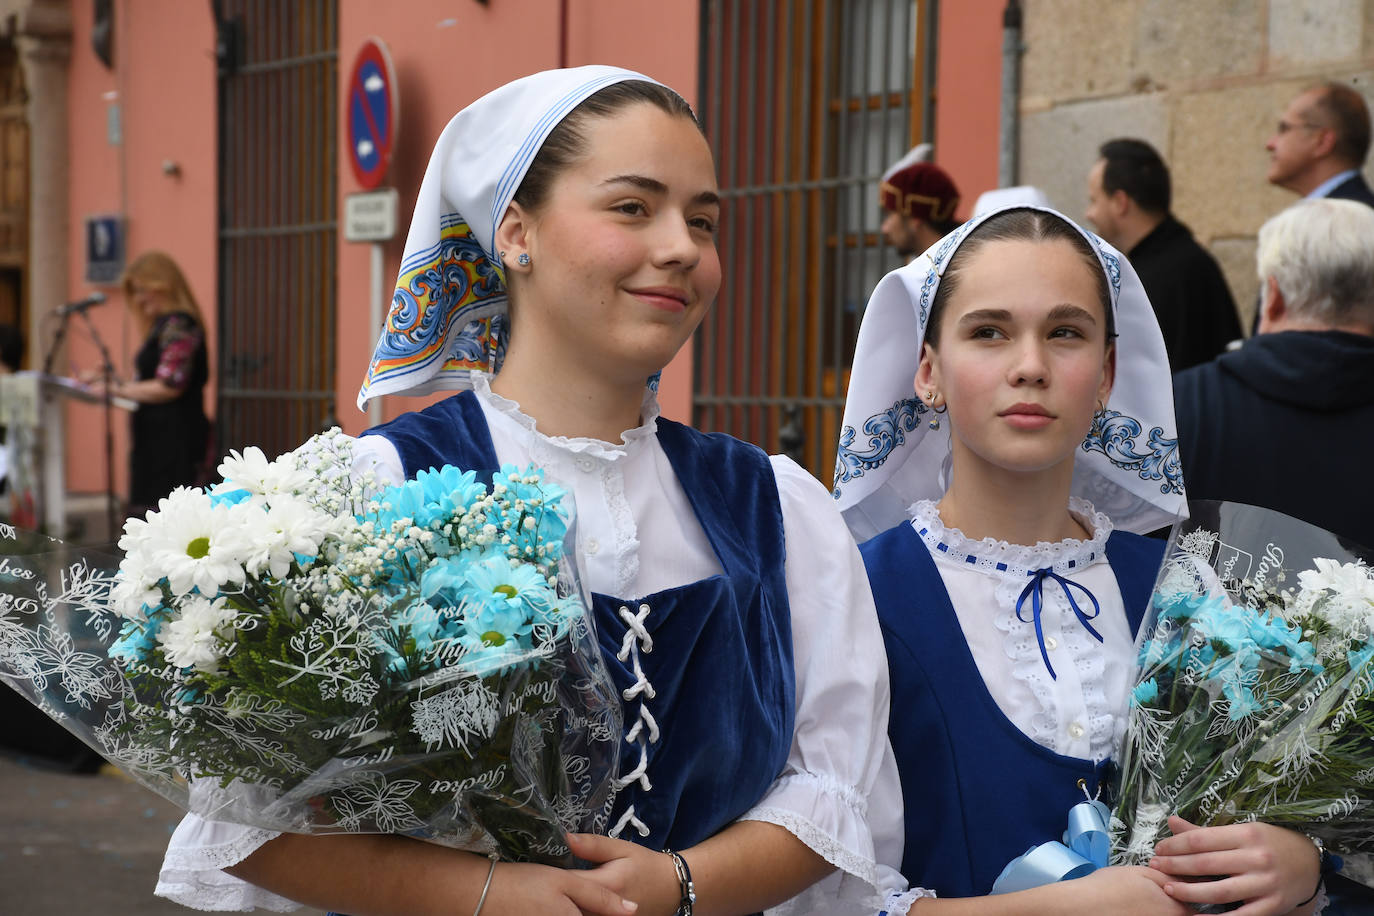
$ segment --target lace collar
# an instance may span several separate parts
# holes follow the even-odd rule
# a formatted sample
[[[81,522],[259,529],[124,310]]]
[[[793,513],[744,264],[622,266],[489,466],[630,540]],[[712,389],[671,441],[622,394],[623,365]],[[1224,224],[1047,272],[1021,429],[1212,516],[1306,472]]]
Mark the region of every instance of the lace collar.
[[[940,519],[936,503],[930,500],[920,500],[908,509],[911,523],[936,560],[970,566],[991,575],[1023,580],[1035,570],[1049,568],[1058,574],[1066,576],[1091,564],[1104,561],[1106,541],[1113,529],[1111,520],[1084,499],[1071,496],[1068,507],[1071,515],[1093,534],[1086,540],[1068,538],[1057,542],[1040,542],[1032,546],[1018,545],[990,538],[974,540],[965,536],[959,529],[946,527]]]
[[[654,390],[646,386],[640,414],[641,424],[622,433],[622,443],[613,443],[589,437],[548,436],[538,430],[535,419],[522,412],[519,404],[492,391],[489,377],[483,373],[473,373],[473,392],[488,409],[511,422],[531,435],[535,441],[559,451],[611,460],[623,457],[635,449],[637,444],[655,436],[660,410]]]

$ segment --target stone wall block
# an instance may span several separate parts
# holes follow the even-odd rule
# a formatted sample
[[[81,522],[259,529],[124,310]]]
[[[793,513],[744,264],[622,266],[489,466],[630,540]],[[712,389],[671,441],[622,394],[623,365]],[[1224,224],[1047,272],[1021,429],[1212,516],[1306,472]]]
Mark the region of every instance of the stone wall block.
[[[1026,50],[1022,60],[1021,76],[1023,100],[1041,99],[1051,101],[1061,98],[1118,94],[1132,89],[1131,47],[1140,0],[1039,0],[1027,6],[1022,40]]]
[[[1199,3],[1186,0],[1145,0],[1134,25],[1133,63],[1136,83],[1173,88],[1195,81],[1226,77],[1248,76],[1258,73],[1263,65],[1266,34],[1263,28],[1263,5],[1249,0],[1209,0]]]
[[[1133,137],[1145,140],[1164,152],[1167,147],[1169,132],[1167,104],[1164,95],[1151,94],[1066,104],[1044,111],[1025,114],[1021,128],[1021,181],[1043,189],[1055,207],[1075,219],[1081,219],[1087,204],[1087,174],[1098,158],[1097,148],[1106,140],[1118,137]]]
[[[1268,37],[1270,69],[1345,61],[1360,57],[1364,40],[1363,29],[1351,27],[1352,23],[1362,23],[1370,5],[1360,0],[1270,0]]]
[[[1352,27],[1362,27],[1361,59],[1366,60],[1374,59],[1374,2],[1365,1],[1363,5],[1363,19],[1355,21]],[[1369,866],[1374,872],[1374,863]],[[1370,856],[1371,860],[1374,860],[1374,856]]]

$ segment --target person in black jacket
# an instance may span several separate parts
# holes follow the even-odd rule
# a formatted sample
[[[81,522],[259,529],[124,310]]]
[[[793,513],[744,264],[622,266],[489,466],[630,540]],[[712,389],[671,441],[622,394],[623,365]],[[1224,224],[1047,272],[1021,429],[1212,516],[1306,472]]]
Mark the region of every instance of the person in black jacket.
[[[1257,261],[1263,290],[1259,334],[1212,362],[1174,375],[1180,453],[1190,498],[1236,501],[1271,508],[1322,527],[1364,546],[1374,546],[1374,489],[1370,485],[1370,455],[1374,450],[1374,209],[1347,200],[1304,200],[1267,221],[1259,232]]]
[[[1344,84],[1331,82],[1306,89],[1291,101],[1280,118],[1275,132],[1266,142],[1270,163],[1267,177],[1270,183],[1309,198],[1326,197],[1355,200],[1374,208],[1374,195],[1360,171],[1367,157],[1371,141],[1371,123],[1367,102],[1358,91]]]
[[[1138,274],[1155,311],[1164,338],[1171,368],[1177,371],[1212,359],[1243,334],[1233,299],[1217,261],[1171,213],[1171,184],[1169,172],[1160,155],[1148,144],[1138,139],[1120,138],[1105,142],[1099,149],[1100,157],[1088,175],[1089,205],[1084,215],[1105,239],[1125,254]]]

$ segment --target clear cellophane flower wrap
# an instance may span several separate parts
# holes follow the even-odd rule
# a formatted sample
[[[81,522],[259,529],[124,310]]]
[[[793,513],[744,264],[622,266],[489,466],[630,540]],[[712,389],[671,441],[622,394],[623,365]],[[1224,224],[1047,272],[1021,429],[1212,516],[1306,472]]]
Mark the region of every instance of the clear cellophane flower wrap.
[[[1122,753],[1122,782],[1113,824],[1115,861],[1135,865],[1149,860],[1156,842],[1168,835],[1167,816],[1176,813],[1199,825],[1216,825],[1257,820],[1307,833],[1347,859],[1347,872],[1367,882],[1369,854],[1374,851],[1374,579],[1369,550],[1281,513],[1236,503],[1190,502],[1190,518],[1174,527],[1141,632],[1139,672]]]
[[[0,527],[0,677],[137,781],[202,817],[300,833],[399,833],[512,860],[572,865],[563,832],[603,830],[618,767],[620,708],[598,649],[587,605],[571,563],[570,497],[535,469],[504,468],[486,478],[445,466],[388,489],[352,472],[352,441],[333,430],[270,462],[256,448],[233,454],[219,467],[224,480],[207,491],[179,488],[144,518],[127,521],[118,559],[78,550],[35,534]]]

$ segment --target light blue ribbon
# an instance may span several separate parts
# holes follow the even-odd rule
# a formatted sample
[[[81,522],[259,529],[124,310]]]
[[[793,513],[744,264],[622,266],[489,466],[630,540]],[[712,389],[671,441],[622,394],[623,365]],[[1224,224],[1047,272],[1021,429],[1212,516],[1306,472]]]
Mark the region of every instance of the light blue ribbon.
[[[1058,680],[1050,661],[1044,638],[1041,618],[1044,581],[1050,578],[1059,584],[1072,610],[1083,627],[1099,642],[1103,642],[1103,638],[1089,622],[1100,614],[1100,604],[1091,591],[1082,585],[1055,573],[1048,567],[1031,572],[1031,579],[1019,595],[1016,604],[1016,616],[1024,622],[1033,622],[1043,661],[1052,679]],[[1094,611],[1091,615],[1086,614],[1074,599],[1069,587],[1078,588],[1091,601]],[[1032,620],[1027,620],[1022,614],[1027,597],[1032,598]]]
[[[1068,827],[1061,842],[1053,841],[1031,847],[1027,852],[1008,863],[992,887],[992,894],[1010,893],[1060,881],[1083,877],[1108,864],[1110,840],[1107,825],[1111,813],[1104,803],[1095,800],[1078,803],[1068,813]]]

